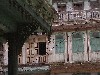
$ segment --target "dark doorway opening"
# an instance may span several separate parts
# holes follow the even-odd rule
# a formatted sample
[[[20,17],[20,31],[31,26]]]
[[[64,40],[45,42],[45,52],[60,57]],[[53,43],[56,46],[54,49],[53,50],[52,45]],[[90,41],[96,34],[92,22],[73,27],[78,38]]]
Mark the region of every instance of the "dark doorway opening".
[[[46,42],[39,42],[39,55],[46,55]]]

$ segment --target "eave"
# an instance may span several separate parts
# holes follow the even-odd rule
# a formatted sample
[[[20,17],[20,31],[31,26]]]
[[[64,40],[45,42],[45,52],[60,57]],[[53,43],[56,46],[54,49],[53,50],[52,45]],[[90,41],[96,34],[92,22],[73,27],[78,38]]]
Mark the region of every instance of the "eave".
[[[56,26],[52,26],[52,31],[55,32],[65,32],[78,31],[91,30],[97,30],[98,29],[99,31],[100,27],[100,23],[95,23],[97,24],[82,24],[68,25],[64,25]]]

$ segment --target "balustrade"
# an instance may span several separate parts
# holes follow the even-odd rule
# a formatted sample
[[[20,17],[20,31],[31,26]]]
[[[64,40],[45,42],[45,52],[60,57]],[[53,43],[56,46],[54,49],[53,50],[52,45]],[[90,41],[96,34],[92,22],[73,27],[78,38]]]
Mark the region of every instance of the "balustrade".
[[[88,11],[84,10],[80,11],[82,10],[79,11],[78,9],[77,11],[73,11],[63,12],[58,13],[58,20],[57,18],[58,22],[72,21],[76,21],[85,20],[96,19],[100,19],[100,11],[98,10],[86,10]]]

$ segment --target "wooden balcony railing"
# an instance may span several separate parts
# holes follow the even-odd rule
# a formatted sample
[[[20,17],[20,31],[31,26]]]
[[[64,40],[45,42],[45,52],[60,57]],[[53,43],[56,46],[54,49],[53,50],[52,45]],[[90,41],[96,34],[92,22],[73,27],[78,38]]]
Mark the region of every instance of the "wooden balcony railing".
[[[86,10],[88,11],[84,10],[80,11],[75,11],[63,12],[59,13],[58,18],[54,20],[54,22],[52,28],[53,32],[60,31],[72,31],[83,30],[87,30],[96,29],[100,28],[100,10],[98,9],[94,10]]]
[[[61,22],[68,21],[72,21],[85,20],[96,19],[100,19],[100,10],[86,10],[88,11],[84,10],[80,11],[82,10],[78,11],[71,11],[58,13],[58,18],[55,20]]]

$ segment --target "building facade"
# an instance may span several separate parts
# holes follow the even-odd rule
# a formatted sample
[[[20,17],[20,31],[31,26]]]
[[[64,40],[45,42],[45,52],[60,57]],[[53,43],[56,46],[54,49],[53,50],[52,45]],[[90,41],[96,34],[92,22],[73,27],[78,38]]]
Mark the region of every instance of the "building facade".
[[[87,29],[82,29],[84,30],[76,29],[75,30],[69,29],[67,30],[63,29],[59,29],[60,26],[64,27],[69,26],[75,27],[76,26],[81,25],[86,26],[87,24],[92,26],[94,23],[94,25],[98,23],[97,21],[100,19],[100,12],[98,9],[100,8],[96,5],[93,5],[93,1],[94,2],[97,4],[99,4],[99,0],[89,0],[91,1],[85,0],[84,1],[82,0],[63,1],[57,0],[59,1],[54,0],[53,3],[53,5],[59,15],[57,20],[55,21],[54,21],[52,29],[53,30],[52,34],[50,38],[50,42],[49,43],[48,38],[46,34],[42,35],[42,33],[38,33],[37,35],[31,35],[25,44],[23,45],[22,50],[22,54],[19,55],[19,62],[24,64],[27,63],[42,62],[67,62],[71,63],[76,62],[99,62],[100,60],[100,56],[99,52],[100,48],[100,33],[99,29],[96,28],[92,29],[93,28]],[[57,29],[58,26],[58,31]],[[91,20],[92,19],[94,20]],[[57,28],[54,28],[55,27]]]
[[[19,53],[18,60],[19,64],[25,64],[42,63],[54,63],[58,62],[65,63],[80,63],[91,62],[96,63],[100,62],[100,31],[98,27],[98,26],[100,23],[100,0],[50,0],[51,3],[49,4],[52,4],[58,14],[58,18],[55,19],[53,24],[52,25],[52,34],[50,37],[50,41],[48,38],[46,34],[44,33],[38,33],[35,35],[30,35],[30,36],[24,44],[22,48],[22,51],[20,55]],[[6,65],[8,64],[7,51],[8,51],[7,49],[8,47],[6,43],[4,47],[5,49],[6,47],[5,53],[5,57],[4,64]],[[97,73],[91,73],[91,75],[97,75]],[[74,75],[71,73],[67,75]],[[65,75],[66,74],[62,74],[60,75]],[[77,75],[79,74],[74,74]],[[85,74],[88,75],[90,74]],[[61,74],[57,74],[59,75]]]

